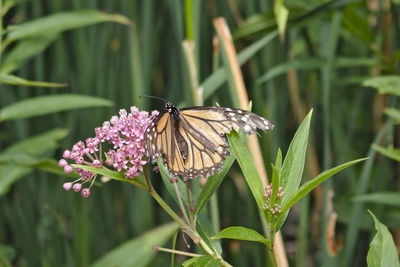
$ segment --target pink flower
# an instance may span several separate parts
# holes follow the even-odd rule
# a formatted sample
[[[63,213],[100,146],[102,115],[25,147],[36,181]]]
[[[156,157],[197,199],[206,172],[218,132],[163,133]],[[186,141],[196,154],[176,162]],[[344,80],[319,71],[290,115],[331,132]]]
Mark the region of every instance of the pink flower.
[[[154,110],[150,116],[148,112],[140,111],[135,107],[131,107],[130,113],[123,109],[119,110],[119,116],[112,116],[110,120],[103,122],[102,127],[95,128],[95,137],[86,138],[85,142],[81,141],[77,142],[72,148],[72,150],[64,150],[63,157],[59,162],[59,166],[64,168],[64,173],[70,173],[73,169],[82,177],[71,183],[69,189],[73,188],[75,192],[81,191],[82,197],[88,197],[90,194],[90,189],[97,175],[89,171],[83,169],[70,166],[65,159],[73,160],[75,164],[93,166],[99,168],[103,167],[103,162],[119,171],[124,172],[125,176],[132,179],[139,174],[143,170],[143,166],[148,163],[143,160],[145,153],[144,135],[146,129],[158,114],[158,112]],[[108,143],[112,145],[112,148],[106,152],[108,158],[103,161],[102,143]],[[82,186],[91,180],[89,187],[82,189]],[[81,183],[76,182],[81,181]]]

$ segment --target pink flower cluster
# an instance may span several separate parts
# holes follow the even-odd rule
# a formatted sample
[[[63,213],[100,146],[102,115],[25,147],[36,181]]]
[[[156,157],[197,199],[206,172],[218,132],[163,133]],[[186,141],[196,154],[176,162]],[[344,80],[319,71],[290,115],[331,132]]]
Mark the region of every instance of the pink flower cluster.
[[[99,167],[103,167],[102,152],[102,148],[101,144],[107,142],[114,147],[107,152],[106,164],[113,167],[118,171],[123,171],[127,178],[133,178],[143,171],[143,167],[147,162],[142,159],[145,154],[144,134],[146,129],[159,112],[154,110],[150,116],[148,112],[140,111],[135,107],[131,107],[130,113],[123,109],[119,110],[119,116],[113,116],[109,121],[105,121],[102,127],[95,128],[96,137],[92,138],[87,138],[85,142],[79,141],[73,146],[71,151],[67,150],[63,152],[63,158],[59,162],[59,166],[63,168],[65,173],[69,173],[74,170],[81,176],[77,181],[65,183],[63,186],[66,191],[72,189],[76,192],[81,191],[82,197],[88,197],[90,194],[90,189],[94,182],[96,177],[95,173],[80,168],[76,168],[68,164],[67,159],[73,160],[75,164],[85,165]],[[90,187],[82,189],[82,185],[90,181]]]

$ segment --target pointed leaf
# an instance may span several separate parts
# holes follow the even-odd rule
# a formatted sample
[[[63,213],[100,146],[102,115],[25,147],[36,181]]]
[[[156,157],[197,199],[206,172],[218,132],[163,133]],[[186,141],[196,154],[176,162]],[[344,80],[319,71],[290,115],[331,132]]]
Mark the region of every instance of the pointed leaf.
[[[116,14],[109,14],[94,10],[75,10],[73,11],[60,12],[23,23],[19,25],[10,27],[7,29],[8,33],[7,40],[13,41],[24,38],[28,38],[50,34],[58,33],[67,30],[75,29],[81,27],[102,22],[116,22],[128,25],[132,22],[124,16]]]
[[[123,267],[134,266],[136,267],[147,266],[154,257],[156,253],[152,248],[153,245],[161,246],[169,239],[178,228],[178,224],[174,222],[158,227],[124,243],[116,248],[112,250],[105,255],[101,258],[91,265],[92,267],[115,266]]]
[[[377,232],[374,237],[370,244],[370,248],[368,252],[367,259],[368,266],[373,267],[382,267],[391,266],[396,267],[400,266],[399,259],[398,260],[397,250],[395,245],[391,234],[385,225],[380,222],[374,215],[371,211],[369,211],[374,220],[375,224],[375,228]]]
[[[282,206],[285,206],[288,201],[297,190],[300,184],[302,177],[304,167],[306,151],[307,147],[310,124],[311,119],[312,115],[312,110],[311,110],[298,129],[295,134],[288,149],[282,168],[281,175],[281,186],[283,187],[285,194],[282,200]]]
[[[368,158],[362,158],[345,163],[325,171],[320,174],[314,178],[305,183],[293,194],[288,198],[285,204],[282,204],[282,212],[277,224],[276,231],[280,228],[283,222],[286,217],[285,213],[295,204],[300,200],[307,194],[324,181],[335,174],[344,169],[359,162],[366,160]]]
[[[268,242],[266,238],[254,230],[243,227],[239,227],[238,226],[234,227],[229,227],[224,229],[220,232],[211,238],[214,239],[218,239],[222,238],[235,239],[249,241],[259,242],[264,244],[268,246]]]
[[[48,34],[48,35],[22,40],[6,54],[4,58],[1,62],[0,68],[0,72],[5,74],[10,73],[14,71],[20,67],[25,61],[41,53],[60,36],[56,34]]]
[[[53,83],[37,81],[30,81],[13,75],[2,73],[0,73],[0,83],[14,85],[32,86],[39,87],[63,87],[67,86],[67,84],[57,83]]]
[[[63,111],[81,108],[84,108],[96,106],[112,106],[112,102],[108,100],[96,97],[81,95],[66,94],[62,95],[54,95],[31,98],[17,102],[3,108],[0,112],[0,121],[8,120],[12,120],[26,118],[58,112]]]
[[[276,0],[274,4],[274,10],[276,22],[278,27],[279,33],[282,39],[284,36],[286,27],[289,14],[289,10],[284,6],[283,0]]]

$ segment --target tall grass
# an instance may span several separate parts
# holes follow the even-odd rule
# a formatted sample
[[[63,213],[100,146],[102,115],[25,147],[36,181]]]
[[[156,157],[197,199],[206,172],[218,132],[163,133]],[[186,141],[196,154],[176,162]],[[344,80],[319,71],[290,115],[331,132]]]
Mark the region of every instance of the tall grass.
[[[388,209],[381,204],[364,204],[352,201],[355,196],[378,191],[398,191],[398,168],[389,159],[377,156],[370,147],[372,143],[398,146],[396,129],[391,122],[384,125],[383,107],[397,107],[395,96],[383,96],[361,85],[361,81],[374,74],[399,74],[399,5],[394,1],[374,1],[369,5],[363,1],[284,1],[290,13],[285,37],[279,37],[273,11],[273,1],[173,1],[133,1],[93,0],[87,1],[37,0],[20,2],[3,19],[4,27],[63,11],[97,9],[112,14],[120,13],[133,21],[131,26],[109,21],[60,33],[51,45],[24,63],[13,74],[30,80],[68,83],[66,88],[58,88],[0,85],[0,107],[36,96],[67,94],[79,94],[105,98],[113,103],[113,107],[95,107],[52,114],[32,118],[0,122],[0,137],[1,151],[13,144],[55,128],[69,129],[68,135],[62,140],[58,149],[48,149],[55,158],[60,158],[62,151],[81,139],[94,135],[94,128],[122,109],[135,105],[145,110],[163,109],[163,103],[138,97],[142,94],[164,97],[181,106],[195,105],[196,97],[191,89],[194,79],[202,86],[205,105],[238,106],[237,94],[226,81],[228,76],[223,53],[213,41],[216,32],[212,22],[217,16],[225,18],[233,35],[249,99],[253,101],[253,111],[271,120],[277,126],[272,132],[258,139],[269,178],[271,174],[270,163],[275,159],[278,146],[285,153],[296,129],[310,109],[315,108],[304,181],[316,176],[319,172],[355,158],[369,156],[369,161],[338,174],[292,210],[282,230],[283,239],[290,266],[365,266],[369,242],[374,232],[373,223],[365,209],[370,208],[382,222],[395,231],[400,226],[398,209]],[[0,252],[16,266],[88,266],[117,246],[170,220],[147,194],[113,181],[99,186],[88,200],[61,190],[65,177],[36,169],[19,179],[0,196]],[[219,211],[219,219],[212,215],[213,223],[223,228],[234,225],[246,226],[262,232],[262,227],[249,189],[243,181],[243,176],[235,163],[207,211]],[[222,242],[225,259],[235,266],[266,266],[265,248],[257,244],[227,240]],[[189,39],[195,46],[193,57],[197,72],[192,76],[182,43]],[[149,266],[164,265],[170,262],[169,255],[159,253],[150,261]],[[338,214],[333,241],[326,239],[333,212]],[[153,176],[153,184],[163,197],[169,197],[158,174]],[[9,45],[2,53],[2,62],[16,45]],[[185,242],[178,238],[178,247],[184,248]],[[398,230],[393,232],[396,242],[400,238]],[[334,192],[333,201],[328,198],[328,192]],[[2,171],[0,186],[7,175]],[[184,258],[177,258],[178,265]]]

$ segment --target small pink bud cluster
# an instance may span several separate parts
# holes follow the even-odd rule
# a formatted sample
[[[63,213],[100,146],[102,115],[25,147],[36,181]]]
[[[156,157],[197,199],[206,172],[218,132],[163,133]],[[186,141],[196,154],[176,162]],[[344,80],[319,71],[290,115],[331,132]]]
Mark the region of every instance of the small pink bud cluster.
[[[72,160],[75,164],[91,166],[99,168],[103,167],[102,152],[102,143],[108,143],[112,145],[112,149],[107,152],[106,164],[113,167],[118,171],[122,171],[127,178],[133,178],[143,171],[143,167],[147,162],[142,159],[145,154],[144,134],[146,129],[159,112],[154,110],[150,116],[148,112],[140,111],[135,107],[131,107],[129,114],[125,109],[121,109],[118,116],[113,116],[109,121],[105,121],[102,126],[95,128],[96,137],[88,138],[84,141],[79,141],[73,146],[71,151],[69,150],[64,151],[63,158],[59,162],[59,166],[63,168],[65,173],[69,173],[74,170],[81,176],[77,181],[65,183],[62,187],[66,190],[72,189],[76,192],[81,192],[82,197],[88,197],[90,194],[90,189],[94,182],[96,177],[95,173],[78,168],[69,165],[66,159]],[[90,187],[82,189],[82,185],[90,181]]]
[[[265,192],[264,196],[266,200],[265,204],[263,205],[263,209],[267,211],[270,215],[275,216],[281,213],[282,210],[280,204],[279,204],[281,199],[283,198],[284,194],[283,188],[280,186],[278,189],[277,195],[276,198],[275,202],[272,207],[270,202],[272,194],[273,193],[272,186],[273,185],[269,184],[265,187]]]

